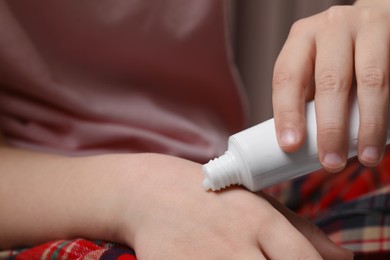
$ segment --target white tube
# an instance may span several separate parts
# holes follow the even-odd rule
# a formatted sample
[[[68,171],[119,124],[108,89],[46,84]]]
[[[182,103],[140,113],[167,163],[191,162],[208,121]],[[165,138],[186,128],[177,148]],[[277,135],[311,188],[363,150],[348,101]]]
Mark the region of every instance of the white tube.
[[[274,118],[242,131],[231,136],[228,141],[228,149],[225,154],[209,162],[203,166],[204,179],[203,183],[204,189],[219,190],[234,184],[239,184],[254,192],[275,184],[310,173],[321,168],[321,165],[318,159],[317,146],[317,135],[316,120],[314,102],[309,102],[306,107],[307,135],[305,144],[297,152],[291,153],[287,153],[282,150],[278,144],[275,131],[274,122]],[[355,99],[350,109],[349,130],[349,148],[348,159],[357,155],[357,141],[359,121],[359,116],[357,102]],[[390,142],[388,129],[387,145]]]

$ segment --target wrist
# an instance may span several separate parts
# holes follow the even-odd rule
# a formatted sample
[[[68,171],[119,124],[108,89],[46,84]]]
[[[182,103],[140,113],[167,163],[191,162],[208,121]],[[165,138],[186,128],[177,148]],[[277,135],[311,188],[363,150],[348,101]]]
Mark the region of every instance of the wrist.
[[[172,179],[160,173],[165,168],[169,168],[169,159],[173,159],[172,166],[175,162],[176,158],[158,154],[115,154],[111,155],[93,156],[83,160],[82,162],[85,174],[80,177],[81,186],[87,187],[90,190],[87,203],[91,207],[81,216],[78,225],[84,230],[82,236],[94,239],[101,239],[119,243],[134,247],[136,232],[138,233],[143,224],[155,207],[158,207],[158,203],[154,204],[167,190],[160,187],[167,187],[162,183],[165,181],[172,181]]]
[[[137,171],[132,164],[134,155],[115,154],[113,155],[107,155],[93,156],[86,158],[80,158],[81,167],[81,173],[78,179],[78,187],[84,187],[81,194],[85,194],[79,201],[81,211],[74,229],[81,232],[75,236],[80,236],[92,239],[97,239],[110,241],[125,244],[128,240],[129,234],[133,234],[132,226],[128,224],[134,222],[133,218],[136,214],[129,214],[126,219],[124,218],[125,212],[130,210],[135,213],[132,209],[136,202],[136,199],[134,195],[137,182]]]

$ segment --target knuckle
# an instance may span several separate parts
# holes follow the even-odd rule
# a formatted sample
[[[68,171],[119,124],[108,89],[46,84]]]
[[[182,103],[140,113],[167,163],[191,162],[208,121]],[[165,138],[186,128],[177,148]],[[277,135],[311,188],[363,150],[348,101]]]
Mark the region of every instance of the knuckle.
[[[351,7],[349,6],[342,6],[336,5],[329,8],[325,11],[325,15],[326,21],[328,24],[336,24],[345,23],[346,16],[347,18],[348,16],[349,11],[350,13]]]
[[[281,90],[289,86],[289,82],[291,82],[291,74],[287,72],[276,72],[273,77],[273,82],[272,87],[274,92],[275,91]]]
[[[297,36],[305,34],[307,32],[308,26],[307,18],[303,18],[298,20],[293,23],[290,29],[290,36]]]
[[[323,20],[325,25],[329,26],[332,25],[332,26],[339,25],[346,23],[355,24],[357,20],[360,24],[367,25],[379,24],[389,20],[389,18],[386,12],[377,8],[365,8],[353,6],[346,6],[336,5],[327,9],[324,13]]]
[[[328,70],[320,73],[316,80],[316,90],[318,94],[333,94],[341,92],[346,91],[348,90],[344,80],[342,80],[334,70]]]
[[[282,127],[286,127],[299,126],[301,122],[305,122],[305,114],[295,108],[291,106],[286,106],[279,109],[275,109],[274,112],[274,117],[277,123],[277,126]]]
[[[379,129],[382,129],[382,126],[377,122],[368,121],[364,122],[361,122],[360,125],[360,129],[367,135],[377,135]]]
[[[272,233],[272,227],[277,223],[274,216],[269,215],[268,217],[264,217],[261,219],[261,223],[259,223],[259,228],[257,229],[262,231],[258,233],[257,236],[258,241],[262,241],[264,239],[268,236],[271,231]]]
[[[381,22],[388,19],[388,17],[385,12],[382,11],[382,10],[371,8],[362,8],[360,12],[360,20],[365,24],[369,24]]]
[[[328,122],[323,122],[319,123],[318,130],[319,135],[324,135],[328,137],[335,137],[341,135],[343,132],[343,124],[337,122],[331,121],[326,121]]]
[[[377,68],[373,67],[368,67],[361,72],[358,77],[358,84],[363,87],[370,90],[378,90],[384,88],[385,84],[385,73],[381,70]]]

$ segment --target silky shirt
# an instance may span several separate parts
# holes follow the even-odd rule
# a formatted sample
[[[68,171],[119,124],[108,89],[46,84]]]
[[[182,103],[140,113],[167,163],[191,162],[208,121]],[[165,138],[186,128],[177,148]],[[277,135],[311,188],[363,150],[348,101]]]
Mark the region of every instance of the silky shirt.
[[[221,154],[226,148],[228,136],[242,129],[246,123],[246,99],[233,58],[228,27],[227,2],[204,0],[146,0],[74,0],[60,1],[44,0],[36,1],[14,0],[0,2],[0,131],[9,145],[28,149],[72,155],[80,155],[113,152],[125,153],[142,152],[153,152],[169,154],[201,162]]]

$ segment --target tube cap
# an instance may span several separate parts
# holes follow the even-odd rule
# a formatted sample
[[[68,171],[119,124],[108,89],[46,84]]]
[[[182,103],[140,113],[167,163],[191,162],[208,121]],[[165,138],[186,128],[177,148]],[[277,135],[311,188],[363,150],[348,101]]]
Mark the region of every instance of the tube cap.
[[[204,176],[203,185],[206,190],[212,190],[214,191],[222,189],[235,184],[241,184],[238,166],[236,161],[233,155],[228,151],[226,153],[219,157],[213,160],[210,160],[207,164],[203,165],[203,170]]]

